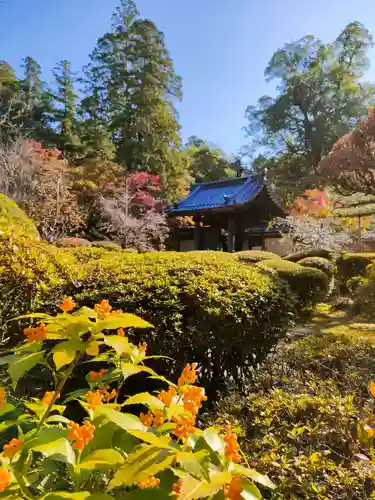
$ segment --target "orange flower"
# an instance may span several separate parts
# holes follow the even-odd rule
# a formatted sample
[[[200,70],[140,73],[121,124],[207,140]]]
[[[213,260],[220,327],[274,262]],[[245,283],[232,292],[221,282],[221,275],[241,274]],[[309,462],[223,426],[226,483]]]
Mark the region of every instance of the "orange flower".
[[[163,414],[162,410],[155,410],[155,413],[153,426],[156,427],[157,427],[163,424],[164,420]]]
[[[183,439],[187,439],[190,435],[194,433],[196,429],[195,426],[195,418],[177,417],[173,418],[173,422],[177,424],[179,426],[174,429],[173,429],[172,433],[179,438]]]
[[[114,389],[110,392],[106,389],[108,388],[102,388],[101,391],[102,401],[107,403],[109,402],[116,397],[117,393],[118,392]]]
[[[57,399],[60,397],[60,394],[55,392],[56,391],[49,392],[47,391],[44,396],[42,400],[42,401],[45,406],[49,406],[52,402],[54,398]]]
[[[230,484],[225,486],[224,489],[224,495],[226,500],[241,500],[241,494],[243,490],[242,486],[241,485],[241,478],[240,476],[237,476],[233,477]]]
[[[3,450],[4,457],[13,458],[20,451],[24,441],[19,439],[12,439],[9,443],[4,445]]]
[[[78,449],[82,451],[91,439],[92,441],[95,428],[87,419],[82,426],[72,421],[69,424],[70,429],[68,432],[68,439],[73,442],[72,446],[74,449]]]
[[[62,303],[58,306],[59,308],[60,309],[65,312],[68,312],[72,310],[76,307],[76,305],[73,301],[71,297],[67,297],[63,299]]]
[[[44,341],[48,332],[46,325],[42,323],[36,328],[29,328],[24,330],[24,334],[25,334],[29,343],[31,343],[37,341]]]
[[[227,434],[224,438],[225,444],[226,442],[225,449],[225,457],[233,462],[239,462],[241,459],[239,452],[240,447],[239,446],[236,433],[232,432],[230,428],[228,426]]]
[[[187,384],[194,384],[198,378],[196,373],[197,363],[192,363],[190,366],[190,363],[187,363],[181,375],[178,380],[178,385],[181,386]]]
[[[89,372],[89,378],[91,382],[93,382],[97,379],[105,375],[108,371],[106,369],[102,369],[98,372],[92,371]]]
[[[4,405],[6,401],[6,393],[4,388],[2,387],[0,387],[0,406]]]
[[[1,493],[11,484],[10,475],[9,471],[6,469],[0,469],[0,493]]]
[[[103,299],[100,303],[101,304],[96,304],[94,307],[95,312],[97,313],[100,320],[104,320],[110,313],[112,309],[112,307],[110,306],[108,301]]]
[[[171,386],[170,386],[168,390],[169,391],[162,391],[157,395],[158,399],[162,401],[165,405],[169,406],[172,402],[173,398],[177,393],[175,388]]]
[[[174,493],[176,499],[178,498],[181,493],[181,491],[183,484],[183,480],[181,479],[179,479],[178,482],[172,485],[172,489]]]
[[[123,328],[119,328],[117,331],[117,335],[123,337],[125,337],[125,332]]]
[[[183,393],[183,397],[184,409],[191,412],[195,416],[198,412],[198,411],[202,406],[202,401],[208,400],[206,396],[205,397],[204,389],[200,387],[193,386],[189,386],[184,389]]]
[[[152,413],[150,412],[149,412],[145,414],[142,412],[140,415],[140,420],[145,426],[150,427],[153,425],[154,417]]]
[[[153,476],[151,476],[151,477],[144,481],[141,481],[138,485],[141,489],[157,487],[159,487],[160,483],[160,479],[156,478]]]
[[[94,392],[92,391],[87,392],[86,396],[86,400],[90,409],[94,409],[101,404],[102,404],[102,393],[98,390]]]

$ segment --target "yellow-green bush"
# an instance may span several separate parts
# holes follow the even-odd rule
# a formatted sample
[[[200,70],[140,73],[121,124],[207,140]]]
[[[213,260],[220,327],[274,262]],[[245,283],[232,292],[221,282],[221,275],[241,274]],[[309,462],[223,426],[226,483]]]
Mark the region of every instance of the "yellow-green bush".
[[[134,339],[151,343],[155,354],[162,352],[176,359],[176,366],[181,367],[187,360],[201,363],[203,380],[214,388],[219,386],[221,376],[224,381],[232,378],[238,382],[245,380],[250,368],[262,360],[279,339],[285,334],[294,304],[292,295],[284,281],[268,275],[253,267],[239,265],[236,259],[209,252],[204,254],[156,253],[137,254],[121,252],[110,252],[99,248],[59,249],[45,243],[31,246],[23,240],[20,244],[4,237],[0,242],[0,250],[3,256],[0,278],[1,297],[7,297],[6,303],[2,300],[0,313],[4,320],[26,311],[35,311],[41,308],[53,311],[58,298],[64,295],[73,295],[80,305],[91,306],[106,297],[115,308],[139,314],[156,326],[154,330],[141,334],[134,332]],[[175,367],[171,360],[161,361],[166,371],[173,371]],[[8,312],[8,304],[12,304],[12,309]],[[18,339],[11,336],[13,343]]]
[[[114,251],[122,251],[122,247],[118,244],[114,242],[110,241],[96,241],[92,242],[92,244],[93,247],[103,248],[107,250]]]
[[[257,262],[265,260],[281,258],[278,255],[271,252],[254,250],[247,250],[249,251],[244,251],[238,252],[235,254],[239,260],[244,262],[247,263],[257,263]]]
[[[293,262],[297,262],[305,258],[310,257],[321,257],[326,259],[331,260],[334,258],[334,253],[333,251],[328,249],[317,248],[315,249],[301,251],[290,254],[284,257],[284,259]]]
[[[369,403],[368,381],[375,377],[375,344],[355,335],[355,324],[350,335],[313,333],[305,339],[286,344],[259,369],[255,378],[248,388],[250,395],[245,397],[238,394],[225,397],[218,404],[214,413],[206,416],[205,423],[223,425],[228,420],[235,422],[241,435],[241,445],[254,467],[268,474],[276,484],[276,490],[267,494],[267,498],[274,500],[302,499],[307,500],[325,499],[336,500],[348,499],[359,500],[370,498],[374,488],[374,464],[361,460],[360,455],[374,459],[374,449],[371,441],[363,430],[363,424],[367,418],[373,419],[373,411]]]
[[[307,257],[303,259],[296,263],[304,267],[308,267],[318,269],[324,272],[329,278],[333,277],[335,271],[335,267],[333,263],[327,259],[320,257]]]
[[[348,280],[357,276],[366,276],[366,269],[375,259],[375,253],[369,253],[344,253],[338,258],[336,263],[338,271],[338,275],[344,284]]]
[[[16,203],[4,195],[0,193],[0,231],[8,233],[10,232],[19,236],[26,236],[32,239],[39,239],[39,233],[35,225],[18,206]]]
[[[277,272],[278,276],[286,281],[298,298],[298,308],[303,309],[311,306],[324,299],[328,293],[329,283],[327,275],[320,270],[301,266],[298,264],[280,259],[274,259],[272,260],[265,260],[257,263],[256,266],[265,269],[270,269]]]

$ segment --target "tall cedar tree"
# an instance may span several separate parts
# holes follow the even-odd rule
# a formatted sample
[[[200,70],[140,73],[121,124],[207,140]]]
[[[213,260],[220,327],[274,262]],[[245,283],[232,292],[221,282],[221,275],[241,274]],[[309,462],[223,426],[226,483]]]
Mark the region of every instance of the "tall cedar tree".
[[[71,64],[68,60],[63,60],[54,68],[53,73],[55,80],[55,90],[53,97],[56,104],[54,111],[54,117],[59,133],[59,149],[61,149],[66,157],[73,159],[80,155],[81,149],[81,145],[80,140],[77,134],[77,122],[76,109],[78,96],[75,92],[74,86],[75,82],[75,75],[72,70]]]
[[[159,175],[168,199],[172,200],[181,195],[185,180],[186,163],[180,152],[179,126],[174,107],[174,99],[181,99],[181,79],[174,73],[173,63],[165,46],[163,35],[151,21],[140,17],[135,5],[131,0],[123,0],[114,15],[112,29],[101,38],[91,56],[91,62],[86,71],[87,91],[88,95],[96,97],[100,119],[105,123],[116,149],[116,159],[128,172],[145,171]]]

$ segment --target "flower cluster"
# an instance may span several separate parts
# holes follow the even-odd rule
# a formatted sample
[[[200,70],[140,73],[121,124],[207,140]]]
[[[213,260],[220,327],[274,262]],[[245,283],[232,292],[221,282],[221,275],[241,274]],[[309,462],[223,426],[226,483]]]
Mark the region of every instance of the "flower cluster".
[[[5,404],[6,400],[6,396],[5,389],[2,387],[0,387],[0,407]]]
[[[57,399],[61,396],[56,391],[52,391],[52,392],[47,391],[44,396],[42,400],[43,404],[46,406],[48,406],[52,404],[52,401]]]
[[[21,449],[24,442],[23,440],[19,439],[12,439],[9,443],[4,445],[3,450],[4,457],[13,458]]]
[[[87,420],[85,420],[82,426],[72,421],[69,424],[70,429],[68,432],[68,439],[73,442],[72,447],[81,451],[82,451],[87,444],[93,439],[93,435],[96,427]]]
[[[94,309],[97,314],[99,319],[102,320],[106,319],[110,314],[112,310],[112,305],[111,307],[108,301],[103,299],[100,303],[101,304],[95,304]]]
[[[115,389],[110,392],[108,391],[108,387],[104,387],[95,391],[88,391],[86,394],[86,400],[90,409],[94,409],[98,406],[103,403],[107,403],[116,397],[117,393]]]
[[[6,469],[0,469],[0,493],[4,492],[4,491],[11,483],[11,479],[9,471]]]
[[[225,449],[225,457],[233,462],[239,462],[241,459],[239,452],[240,449],[237,438],[237,434],[235,433],[228,427],[226,436],[224,438],[225,444],[226,442]]]
[[[140,415],[140,419],[143,424],[149,427],[157,427],[163,424],[164,420],[163,414],[162,410],[154,410],[154,413],[150,412],[146,413],[147,414],[141,413]]]
[[[160,479],[156,478],[153,476],[152,476],[146,480],[139,483],[138,486],[142,489],[159,487],[160,483]]]
[[[178,387],[182,386],[186,384],[194,384],[196,381],[198,377],[196,372],[197,364],[198,363],[192,363],[190,366],[190,363],[187,363],[181,375],[178,380]]]
[[[172,489],[176,499],[177,498],[178,498],[181,493],[182,488],[183,484],[183,480],[181,479],[179,479],[178,482],[172,485]]]
[[[195,416],[200,408],[202,408],[202,402],[207,400],[207,397],[205,396],[204,389],[200,387],[192,386],[188,386],[182,389],[183,397],[184,409],[191,413]]]
[[[48,332],[46,325],[42,322],[38,327],[34,328],[30,328],[24,329],[24,333],[26,336],[29,343],[46,340],[45,339]]]
[[[92,371],[89,372],[89,378],[91,382],[95,382],[97,379],[103,377],[106,373],[107,375],[108,370],[104,369],[102,369],[98,372]]]
[[[241,477],[239,476],[234,476],[230,484],[225,486],[224,489],[224,495],[226,500],[241,500],[241,494],[243,490],[241,483]]]
[[[59,308],[60,309],[65,312],[69,312],[75,308],[76,306],[71,297],[67,297],[63,299],[62,303],[58,306]]]

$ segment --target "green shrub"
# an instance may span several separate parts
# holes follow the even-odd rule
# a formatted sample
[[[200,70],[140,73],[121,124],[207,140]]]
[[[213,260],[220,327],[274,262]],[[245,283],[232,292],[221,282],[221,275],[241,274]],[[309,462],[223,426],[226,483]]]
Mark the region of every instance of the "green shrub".
[[[295,263],[279,259],[272,260],[263,260],[255,265],[264,269],[271,269],[277,272],[278,275],[287,282],[292,290],[298,298],[300,310],[310,307],[325,298],[328,292],[329,282],[327,275],[320,270],[301,266]]]
[[[310,257],[321,257],[329,260],[333,260],[334,256],[334,252],[331,250],[318,248],[316,249],[296,252],[288,255],[284,257],[284,259],[293,262],[297,262],[305,258]]]
[[[39,239],[39,234],[35,225],[18,206],[16,203],[4,195],[0,193],[0,231],[5,232],[10,232],[19,236],[26,236],[32,239]]]
[[[92,244],[91,242],[83,238],[66,237],[59,239],[55,244],[59,247],[74,247],[91,246]]]
[[[328,499],[332,500],[372,498],[374,466],[359,459],[361,454],[374,459],[374,450],[360,424],[373,415],[373,409],[365,404],[369,400],[368,383],[375,376],[375,344],[363,338],[364,333],[354,323],[336,329],[345,333],[314,333],[304,339],[284,344],[258,371],[252,385],[247,389],[252,393],[247,397],[236,394],[223,398],[217,405],[214,413],[206,415],[205,422],[222,426],[227,421],[235,422],[238,432],[243,436],[240,442],[253,467],[269,476],[277,484],[277,489],[265,497],[273,500],[306,499]]]
[[[79,305],[91,306],[106,297],[115,308],[138,314],[156,326],[152,331],[132,334],[137,341],[145,341],[153,345],[154,354],[162,352],[177,359],[176,366],[170,360],[160,361],[167,372],[173,371],[189,361],[199,361],[206,385],[212,383],[212,387],[218,386],[221,376],[223,380],[232,379],[238,382],[245,380],[252,366],[263,360],[275,343],[285,334],[294,305],[292,295],[283,281],[263,273],[258,269],[239,265],[237,261],[211,252],[197,255],[174,253],[150,253],[138,254],[119,252],[109,252],[99,248],[61,249],[45,244],[29,248],[22,243],[16,252],[12,251],[14,243],[9,240],[0,241],[0,248],[3,254],[3,266],[0,270],[0,285],[9,302],[13,301],[13,308],[6,318],[13,317],[25,311],[45,310],[54,311],[54,304],[64,295],[73,295]]]
[[[375,259],[375,253],[344,253],[338,258],[337,263],[338,275],[344,284],[350,279],[357,276],[366,276],[366,269]]]
[[[278,255],[271,252],[263,251],[250,250],[248,251],[244,251],[238,252],[235,254],[240,261],[243,261],[247,263],[257,263],[257,262],[265,260],[281,258]]]
[[[118,244],[114,242],[110,241],[96,241],[92,242],[92,244],[93,247],[103,248],[107,250],[114,251],[122,251],[122,247]]]
[[[335,271],[335,267],[333,263],[327,259],[320,257],[307,257],[303,259],[296,263],[304,267],[308,267],[318,269],[324,272],[329,278],[333,277]]]

